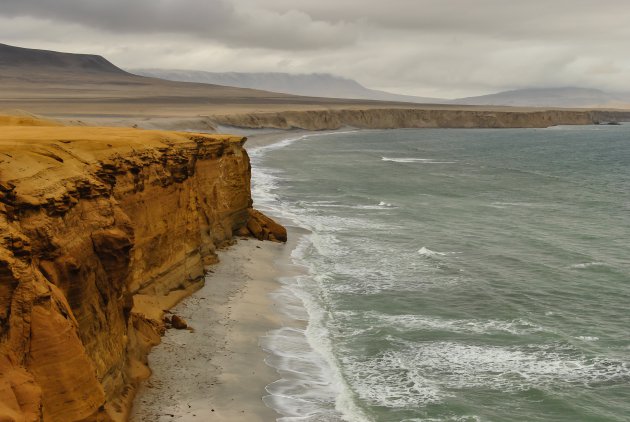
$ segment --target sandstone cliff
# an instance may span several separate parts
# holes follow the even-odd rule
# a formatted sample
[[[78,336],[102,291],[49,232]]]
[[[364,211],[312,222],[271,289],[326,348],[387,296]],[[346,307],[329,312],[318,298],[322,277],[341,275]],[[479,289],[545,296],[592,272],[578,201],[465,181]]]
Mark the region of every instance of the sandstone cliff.
[[[137,380],[147,376],[146,355],[163,330],[162,312],[201,284],[205,265],[216,262],[215,249],[231,242],[233,233],[253,235],[261,239],[286,240],[284,229],[251,208],[249,160],[241,137],[109,128],[58,127],[56,123],[0,116],[0,421],[91,421],[124,420]]]
[[[574,110],[553,109],[549,110],[523,109],[486,110],[470,107],[469,109],[429,108],[394,108],[378,109],[374,108],[358,109],[329,109],[313,110],[245,113],[239,114],[217,114],[209,117],[215,124],[249,128],[266,128],[289,129],[296,128],[308,130],[334,130],[345,126],[372,129],[417,128],[541,128],[559,125],[589,125],[606,117],[610,120],[630,120],[630,112]]]

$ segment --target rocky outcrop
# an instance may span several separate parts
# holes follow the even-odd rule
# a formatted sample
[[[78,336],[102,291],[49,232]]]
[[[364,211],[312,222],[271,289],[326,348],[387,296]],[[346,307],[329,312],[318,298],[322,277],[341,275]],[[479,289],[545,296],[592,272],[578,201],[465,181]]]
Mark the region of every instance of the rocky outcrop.
[[[173,315],[170,321],[171,326],[176,329],[182,330],[188,328],[188,325],[186,321],[182,318],[177,315]]]
[[[57,127],[53,124],[33,127],[12,119],[0,119],[0,369],[0,421],[91,421],[124,420],[138,380],[147,376],[146,355],[164,330],[162,312],[203,283],[204,267],[217,261],[215,249],[232,243],[232,234],[250,226],[254,214],[267,239],[282,240],[280,226],[251,208],[249,160],[241,137],[108,128]]]
[[[260,240],[267,240],[279,242],[287,242],[287,232],[285,228],[260,212],[251,208],[249,211],[249,217],[247,223],[238,232],[239,235],[246,236],[252,236]]]
[[[374,108],[364,109],[324,109],[320,110],[267,112],[221,115],[209,116],[218,125],[224,125],[249,128],[303,129],[308,130],[331,130],[349,127],[372,129],[417,128],[541,128],[559,125],[589,125],[601,119],[600,113],[583,110],[563,110],[559,109],[543,110],[481,110],[474,107],[457,109],[451,108],[394,108],[378,109]],[[630,113],[609,111],[605,114],[617,116],[617,120],[630,120]]]
[[[594,110],[590,112],[592,117],[595,124],[605,124],[609,122],[625,122],[630,121],[630,111],[598,110]]]

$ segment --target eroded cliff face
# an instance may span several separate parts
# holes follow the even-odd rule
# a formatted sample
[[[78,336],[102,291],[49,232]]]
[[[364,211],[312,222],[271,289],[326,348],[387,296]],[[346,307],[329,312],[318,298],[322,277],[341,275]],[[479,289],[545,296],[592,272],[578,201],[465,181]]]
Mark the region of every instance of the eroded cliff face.
[[[353,109],[269,112],[217,115],[209,116],[216,124],[250,128],[268,128],[287,129],[296,128],[308,130],[333,130],[348,126],[358,128],[381,129],[408,128],[540,128],[558,125],[591,125],[598,119],[590,110],[526,110],[503,111],[481,110],[471,107],[467,109],[394,108],[380,109]],[[608,112],[620,119],[627,119],[629,115],[627,112]]]
[[[166,309],[203,283],[204,266],[216,262],[215,249],[230,243],[234,232],[282,241],[282,228],[274,227],[264,232],[257,212],[251,209],[249,160],[243,146],[245,138],[129,129],[14,126],[17,122],[0,119],[0,420],[35,421],[124,420],[137,380],[147,376],[146,355],[151,345],[156,344],[163,329],[161,309]]]

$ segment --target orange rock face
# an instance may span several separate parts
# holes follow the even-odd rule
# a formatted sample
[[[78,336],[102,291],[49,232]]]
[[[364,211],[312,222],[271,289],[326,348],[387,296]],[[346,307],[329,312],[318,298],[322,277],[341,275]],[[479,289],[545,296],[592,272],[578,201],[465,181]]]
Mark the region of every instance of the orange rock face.
[[[287,242],[287,232],[285,228],[260,212],[253,209],[249,209],[249,217],[246,226],[240,230],[240,234],[248,234],[261,240],[269,240],[279,242]]]
[[[41,125],[19,127],[14,119],[0,119],[0,212],[0,420],[35,421],[124,420],[137,380],[148,375],[145,356],[164,330],[161,311],[201,283],[205,265],[216,262],[215,249],[232,242],[232,234],[248,228],[255,237],[283,241],[283,228],[251,208],[249,159],[243,147],[244,138],[237,137],[110,128],[75,128]]]

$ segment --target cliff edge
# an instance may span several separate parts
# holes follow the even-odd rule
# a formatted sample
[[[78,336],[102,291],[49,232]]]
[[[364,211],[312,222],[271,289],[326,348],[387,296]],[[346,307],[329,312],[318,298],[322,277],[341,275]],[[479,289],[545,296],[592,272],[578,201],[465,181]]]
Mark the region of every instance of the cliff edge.
[[[435,108],[397,108],[331,109],[267,112],[234,113],[211,115],[207,117],[213,124],[254,129],[264,128],[318,130],[334,130],[346,127],[366,129],[429,128],[543,128],[560,125],[591,125],[601,121],[630,121],[630,112],[622,111],[567,109],[513,109],[505,108],[501,110],[483,109],[472,107],[460,109],[450,108],[446,106],[432,106]]]
[[[232,242],[233,233],[278,241],[286,240],[285,229],[252,208],[250,189],[250,165],[242,137],[114,128],[66,127],[32,118],[0,116],[0,421],[101,421],[124,420],[138,381],[149,375],[145,356],[163,332],[162,312],[203,284],[204,267],[217,261],[215,250]]]

